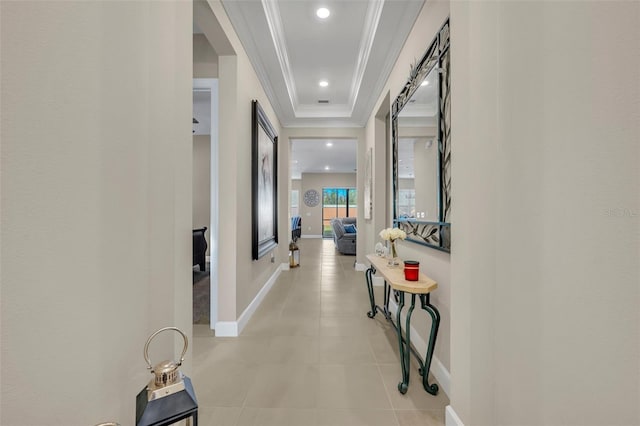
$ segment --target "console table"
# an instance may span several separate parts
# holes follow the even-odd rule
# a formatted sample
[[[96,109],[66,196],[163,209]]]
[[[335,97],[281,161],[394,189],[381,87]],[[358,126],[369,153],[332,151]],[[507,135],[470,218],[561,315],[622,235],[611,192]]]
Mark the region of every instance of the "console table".
[[[405,394],[408,390],[410,366],[410,354],[412,353],[420,364],[419,373],[422,377],[423,388],[430,394],[436,395],[439,389],[436,383],[428,384],[428,375],[432,359],[440,321],[440,315],[436,307],[430,304],[430,293],[437,288],[437,283],[420,272],[418,281],[405,281],[403,266],[389,266],[387,259],[370,253],[367,258],[371,264],[370,268],[366,270],[365,275],[372,310],[367,313],[368,318],[373,318],[380,311],[394,327],[397,332],[402,372],[402,381],[397,385],[400,393]],[[423,362],[420,356],[410,343],[410,321],[416,302],[416,295],[420,300],[420,307],[431,316],[432,322],[425,360]],[[372,277],[378,271],[384,279],[384,298],[383,307],[376,305],[373,287]],[[407,312],[404,337],[402,332],[401,313],[405,303],[405,294],[409,294],[412,298]],[[395,323],[389,310],[390,290],[393,290],[395,298],[398,304]]]

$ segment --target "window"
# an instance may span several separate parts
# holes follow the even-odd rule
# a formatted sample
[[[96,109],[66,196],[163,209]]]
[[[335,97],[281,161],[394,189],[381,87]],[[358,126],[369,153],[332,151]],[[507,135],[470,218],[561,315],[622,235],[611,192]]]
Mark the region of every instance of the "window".
[[[324,188],[322,196],[323,207],[322,210],[323,237],[330,238],[334,235],[330,223],[331,219],[338,217],[357,217],[357,190],[354,188]]]
[[[415,218],[415,189],[400,189],[398,191],[397,214],[399,218]]]

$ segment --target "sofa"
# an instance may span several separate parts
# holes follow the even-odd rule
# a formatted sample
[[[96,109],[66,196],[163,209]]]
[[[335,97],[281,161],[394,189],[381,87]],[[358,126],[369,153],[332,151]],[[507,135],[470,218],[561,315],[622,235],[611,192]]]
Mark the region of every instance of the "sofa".
[[[356,241],[357,237],[356,218],[352,217],[347,217],[345,218],[333,218],[330,222],[333,232],[334,243],[336,248],[341,254],[350,255],[356,255]]]

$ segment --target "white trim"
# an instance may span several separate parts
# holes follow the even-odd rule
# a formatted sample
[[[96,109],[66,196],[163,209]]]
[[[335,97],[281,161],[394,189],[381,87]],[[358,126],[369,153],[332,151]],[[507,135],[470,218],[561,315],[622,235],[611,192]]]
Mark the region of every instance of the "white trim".
[[[451,405],[447,405],[445,409],[445,426],[464,426],[464,424],[455,411]]]
[[[321,239],[324,237],[321,235],[301,235],[301,238],[314,238]]]
[[[366,264],[356,262],[355,265],[355,270],[358,271],[366,271],[367,267]]]
[[[237,337],[239,333],[238,332],[238,323],[235,321],[220,321],[215,323],[215,337]]]
[[[262,5],[265,13],[265,17],[269,28],[277,58],[279,62],[291,104],[295,110],[298,105],[298,99],[296,91],[295,82],[289,60],[281,17],[277,2],[273,0],[262,0]]]
[[[241,332],[275,283],[281,272],[286,264],[283,263],[277,268],[269,279],[236,321],[224,321],[215,323],[215,335],[218,337],[235,337],[239,336]]]
[[[365,21],[355,69],[350,90],[350,97],[349,101],[350,113],[353,114],[353,112],[366,68],[368,63],[370,54],[378,27],[384,4],[384,0],[374,2],[370,2],[367,8]]]
[[[434,354],[430,368],[430,371],[438,382],[443,392],[449,396],[450,392],[450,384],[451,380],[449,371],[444,366],[440,360]],[[423,359],[426,355],[427,344],[413,326],[411,326],[411,343]],[[389,303],[389,309],[394,315],[397,311],[397,305],[392,297]]]
[[[275,271],[255,297],[243,312],[238,319],[238,333],[242,333],[241,332],[247,324],[250,319],[262,302],[268,293],[275,283],[280,274],[282,270],[282,263]]]
[[[285,33],[277,0],[261,0],[277,59],[280,67],[295,118],[327,117],[327,107],[309,104],[301,105],[297,95],[297,91],[287,48]],[[352,116],[367,66],[377,31],[385,0],[379,0],[374,2],[370,2],[367,8],[355,67],[350,89],[349,98],[346,104],[332,105],[331,113],[332,117],[339,117],[348,118]],[[387,59],[388,63],[392,58]]]
[[[218,215],[219,211],[218,204],[218,197],[219,189],[218,185],[219,179],[218,173],[219,169],[218,165],[219,129],[219,103],[218,82],[218,78],[193,78],[193,90],[205,90],[210,91],[211,114],[210,121],[211,125],[210,138],[210,168],[211,172],[210,179],[211,184],[210,195],[209,256],[206,257],[210,264],[210,326],[213,330],[217,326],[218,312],[218,273],[219,269],[218,258],[218,240],[219,232]]]
[[[432,359],[432,363],[430,367],[431,372],[440,384],[443,391],[448,397],[450,394],[450,383],[451,381],[449,372],[438,358],[434,355]],[[426,348],[426,342],[425,345]]]

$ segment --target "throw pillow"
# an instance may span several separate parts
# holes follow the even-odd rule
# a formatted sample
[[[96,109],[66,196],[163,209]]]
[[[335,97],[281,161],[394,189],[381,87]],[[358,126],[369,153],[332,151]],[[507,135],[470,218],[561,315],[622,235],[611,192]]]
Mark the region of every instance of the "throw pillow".
[[[355,225],[351,224],[346,224],[348,225],[344,225],[345,233],[357,233],[357,230]]]

